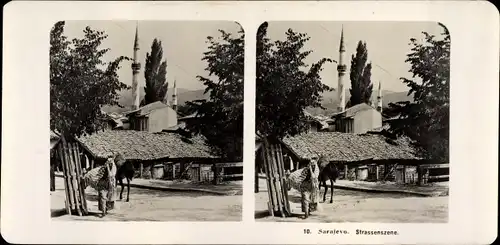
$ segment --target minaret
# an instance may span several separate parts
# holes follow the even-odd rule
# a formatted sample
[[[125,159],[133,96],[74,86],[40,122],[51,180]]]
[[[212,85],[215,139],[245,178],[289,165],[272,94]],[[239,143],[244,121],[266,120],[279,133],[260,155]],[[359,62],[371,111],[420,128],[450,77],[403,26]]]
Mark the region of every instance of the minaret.
[[[137,54],[139,49],[138,36],[138,27],[136,24],[136,30],[134,43],[133,62],[131,66],[133,75],[132,78],[132,94],[134,103],[133,105],[133,109],[138,109],[140,104],[140,87],[138,83],[138,76],[140,69],[140,64],[138,60]]]
[[[344,42],[343,25],[342,27],[340,44],[339,53],[339,60],[337,68],[338,74],[338,88],[337,86],[338,92],[339,103],[338,110],[340,111],[344,111],[346,103],[345,99],[345,95],[344,78],[346,70],[346,65],[344,64],[345,48]]]
[[[176,111],[177,111],[177,104],[178,102],[177,95],[176,80],[174,79],[173,89],[172,98],[172,109]]]
[[[377,112],[378,110],[381,114],[382,112],[382,105],[383,107],[382,100],[382,91],[381,82],[379,82],[378,92],[377,101]]]

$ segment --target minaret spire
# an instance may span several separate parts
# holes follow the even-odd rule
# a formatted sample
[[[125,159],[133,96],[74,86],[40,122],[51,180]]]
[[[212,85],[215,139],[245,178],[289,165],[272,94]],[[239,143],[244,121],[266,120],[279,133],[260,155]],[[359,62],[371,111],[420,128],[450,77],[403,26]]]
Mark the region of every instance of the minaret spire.
[[[176,112],[177,110],[177,103],[178,103],[176,83],[176,79],[174,79],[173,89],[172,98],[172,110],[173,108]]]
[[[382,112],[382,105],[383,107],[382,100],[382,84],[380,80],[379,83],[378,89],[377,104],[377,109],[381,114]]]
[[[338,111],[344,111],[346,103],[345,98],[344,76],[346,71],[346,66],[344,63],[345,50],[344,37],[343,26],[342,26],[340,43],[339,50],[339,60],[337,68],[338,74],[338,85],[337,89],[338,95],[339,100]]]
[[[137,54],[139,49],[138,34],[138,23],[136,23],[136,29],[134,42],[133,53],[133,62],[131,66],[133,75],[132,78],[132,92],[134,104],[133,105],[134,109],[138,109],[140,104],[140,94],[139,89],[140,87],[138,83],[138,74],[140,70],[140,64],[138,60]]]

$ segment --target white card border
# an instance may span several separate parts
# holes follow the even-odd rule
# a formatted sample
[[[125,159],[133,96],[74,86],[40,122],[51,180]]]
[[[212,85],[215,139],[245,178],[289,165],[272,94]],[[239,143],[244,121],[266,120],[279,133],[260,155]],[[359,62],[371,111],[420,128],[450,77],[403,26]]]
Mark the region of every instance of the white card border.
[[[423,1],[399,2],[394,1],[318,2],[77,2],[36,2],[14,1],[4,6],[2,162],[2,176],[1,225],[3,238],[12,243],[193,243],[285,243],[294,244],[317,243],[491,243],[496,237],[497,224],[498,134],[498,100],[499,34],[498,11],[490,2],[476,1],[445,2]],[[319,224],[254,222],[253,172],[254,146],[255,67],[255,32],[260,23],[274,20],[389,21],[436,21],[445,24],[451,33],[451,124],[450,145],[451,151],[449,224],[391,224],[345,223]],[[52,222],[49,217],[48,138],[49,97],[48,82],[48,41],[50,28],[58,20],[87,20],[130,19],[135,20],[235,20],[244,27],[246,39],[245,82],[245,121],[243,222]],[[302,229],[315,227],[343,228],[351,230],[359,228],[395,228],[400,232],[400,236],[304,236]]]

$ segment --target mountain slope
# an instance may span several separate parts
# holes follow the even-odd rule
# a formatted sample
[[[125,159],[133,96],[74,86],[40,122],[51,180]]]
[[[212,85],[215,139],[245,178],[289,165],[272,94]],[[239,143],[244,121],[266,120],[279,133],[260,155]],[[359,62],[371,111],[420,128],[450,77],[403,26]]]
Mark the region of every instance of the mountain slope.
[[[120,95],[119,102],[123,107],[122,109],[118,106],[104,106],[103,109],[104,111],[109,113],[112,112],[120,113],[131,110],[133,103],[133,99],[131,90],[124,90],[119,93]],[[191,101],[201,99],[207,99],[209,94],[204,94],[204,89],[196,90],[191,90],[180,88],[177,89],[178,99],[178,105],[182,105],[186,103],[186,101]],[[172,98],[173,89],[170,87],[167,93],[168,99],[170,102]],[[140,99],[143,100],[145,93],[143,87],[140,90]]]
[[[320,115],[318,114],[326,115],[331,114],[337,112],[338,101],[338,97],[336,91],[328,91],[323,94],[322,106],[326,108],[325,110],[318,108],[307,108],[306,110],[310,113],[314,115]],[[388,107],[389,103],[392,103],[400,101],[413,101],[413,96],[408,96],[406,91],[402,92],[395,92],[386,90],[382,90],[383,102],[383,107]],[[376,89],[372,93],[372,100],[375,104],[378,92]],[[350,93],[346,90],[346,103],[350,98]]]

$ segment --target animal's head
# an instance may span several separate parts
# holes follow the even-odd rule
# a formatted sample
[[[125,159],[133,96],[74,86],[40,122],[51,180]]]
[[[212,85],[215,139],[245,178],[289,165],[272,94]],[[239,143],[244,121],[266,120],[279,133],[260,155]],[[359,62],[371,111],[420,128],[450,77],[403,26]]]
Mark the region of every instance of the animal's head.
[[[320,155],[318,158],[318,165],[320,168],[321,169],[325,168],[329,163],[329,162],[326,156],[324,155]]]
[[[113,160],[116,166],[119,168],[124,165],[125,161],[125,159],[121,153],[115,153],[113,156]]]

